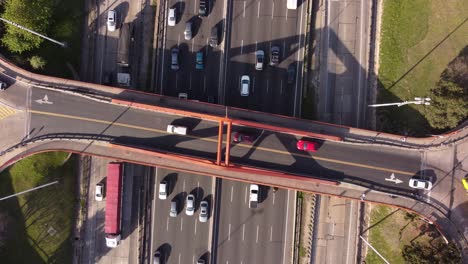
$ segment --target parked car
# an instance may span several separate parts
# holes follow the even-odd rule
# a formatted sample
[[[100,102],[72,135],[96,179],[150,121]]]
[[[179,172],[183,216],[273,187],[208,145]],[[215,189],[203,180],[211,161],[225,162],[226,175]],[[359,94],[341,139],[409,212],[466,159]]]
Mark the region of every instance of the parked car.
[[[187,127],[171,125],[168,125],[167,128],[167,132],[169,133],[182,135],[186,135],[187,133]]]
[[[241,77],[240,84],[240,95],[243,96],[249,96],[250,76],[244,75]]]
[[[295,66],[294,64],[290,64],[287,71],[287,80],[288,84],[293,84],[295,80],[296,70]]]
[[[160,264],[161,262],[161,255],[160,251],[156,251],[154,254],[153,259],[153,264]]]
[[[192,39],[192,21],[191,23],[190,21],[186,23],[184,33],[185,40],[189,40]]]
[[[255,140],[255,138],[253,135],[243,132],[234,132],[233,137],[233,141],[236,143],[240,143],[244,142],[252,144]]]
[[[256,58],[255,69],[258,70],[263,70],[264,56],[264,51],[262,50],[257,50],[255,54]]]
[[[116,20],[117,14],[115,10],[109,10],[107,16],[107,20],[106,25],[107,23],[107,30],[112,32],[116,30],[117,24]]]
[[[176,24],[176,8],[171,8],[169,9],[168,18],[168,25],[171,26],[175,26]]]
[[[179,50],[178,48],[173,48],[171,52],[171,69],[176,71],[179,70],[179,64],[178,60]]]
[[[0,91],[2,91],[6,90],[7,86],[8,87],[7,83],[6,83],[2,81],[0,81]]]
[[[270,65],[273,66],[278,64],[280,59],[280,47],[278,46],[272,46],[270,52]]]
[[[259,201],[259,186],[255,184],[250,184],[250,188],[249,203],[249,208],[257,208],[257,205]]]
[[[409,181],[409,186],[412,188],[418,189],[431,190],[432,188],[432,182],[428,180],[419,178],[411,178]]]
[[[168,185],[166,181],[165,182],[164,180],[160,182],[159,187],[159,191],[158,195],[159,199],[164,200],[168,199],[167,198]]]
[[[185,211],[186,215],[191,216],[194,214],[195,207],[194,209],[195,203],[195,198],[193,194],[189,194],[186,199],[186,209]]]
[[[199,260],[198,258],[197,264],[205,264],[205,260],[200,258]]]
[[[177,200],[175,199],[171,201],[170,210],[170,214],[169,212],[170,217],[176,217],[177,215],[177,211],[178,207],[177,204]]]
[[[206,201],[202,201],[200,204],[200,208],[199,221],[202,222],[207,222],[208,218],[208,202]]]
[[[298,150],[306,151],[311,152],[316,152],[318,149],[319,145],[318,143],[305,140],[298,140],[296,146]]]
[[[212,28],[210,37],[209,41],[209,45],[214,48],[218,46],[218,29],[216,25]]]
[[[209,0],[199,0],[199,5],[198,16],[201,17],[206,17],[208,14],[209,4]]]
[[[102,201],[104,196],[104,184],[102,183],[98,183],[97,185],[96,183],[95,190],[95,200],[98,201]]]
[[[200,70],[204,69],[204,55],[202,51],[198,51],[196,54],[196,69]]]

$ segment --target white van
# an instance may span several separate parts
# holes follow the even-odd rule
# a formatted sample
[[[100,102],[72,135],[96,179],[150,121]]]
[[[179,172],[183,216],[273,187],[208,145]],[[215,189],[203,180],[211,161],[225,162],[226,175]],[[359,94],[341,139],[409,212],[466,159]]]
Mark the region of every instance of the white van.
[[[297,9],[298,1],[299,0],[287,0],[287,9],[291,9],[293,10]]]
[[[167,132],[173,134],[186,135],[187,133],[187,127],[180,126],[168,125],[167,128]]]

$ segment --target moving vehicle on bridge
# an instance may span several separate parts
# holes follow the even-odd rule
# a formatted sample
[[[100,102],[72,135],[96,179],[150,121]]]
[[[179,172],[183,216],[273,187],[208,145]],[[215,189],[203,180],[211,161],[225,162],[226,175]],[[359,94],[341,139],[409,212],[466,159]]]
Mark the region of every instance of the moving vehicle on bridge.
[[[107,177],[107,190],[105,214],[105,235],[106,243],[107,247],[112,248],[116,248],[119,243],[121,239],[121,221],[122,177],[122,163],[109,163],[107,167],[108,172]]]

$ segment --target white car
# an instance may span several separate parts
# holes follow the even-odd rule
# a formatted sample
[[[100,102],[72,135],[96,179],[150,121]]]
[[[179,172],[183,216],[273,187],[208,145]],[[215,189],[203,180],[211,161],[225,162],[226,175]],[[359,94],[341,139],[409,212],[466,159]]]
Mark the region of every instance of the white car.
[[[249,96],[250,76],[244,75],[241,77],[240,86],[240,95],[243,96]]]
[[[257,206],[259,199],[259,186],[255,184],[251,184],[250,187],[249,204],[249,208],[257,208]]]
[[[431,190],[432,188],[432,182],[431,182],[428,180],[421,179],[415,178],[411,178],[409,181],[409,186],[412,188],[418,189]]]
[[[191,194],[187,196],[186,203],[186,209],[185,211],[186,215],[191,216],[195,213],[194,212],[195,198],[193,194]]]
[[[98,201],[102,201],[104,196],[104,184],[102,183],[98,183],[97,185],[96,183],[95,192],[95,200]]]
[[[175,26],[176,24],[176,8],[171,8],[169,9],[168,18],[168,25],[171,26]]]
[[[199,221],[202,222],[207,222],[208,218],[208,202],[206,201],[202,201],[200,204],[200,208]]]
[[[115,10],[110,10],[108,11],[107,20],[107,27],[108,31],[112,31],[111,32],[116,30],[116,26],[117,24],[116,20],[117,14]]]
[[[159,191],[158,195],[159,199],[164,200],[168,199],[167,198],[167,189],[168,185],[166,181],[161,181],[159,185]]]
[[[168,125],[167,128],[167,132],[173,134],[186,135],[187,133],[187,127],[171,125]]]

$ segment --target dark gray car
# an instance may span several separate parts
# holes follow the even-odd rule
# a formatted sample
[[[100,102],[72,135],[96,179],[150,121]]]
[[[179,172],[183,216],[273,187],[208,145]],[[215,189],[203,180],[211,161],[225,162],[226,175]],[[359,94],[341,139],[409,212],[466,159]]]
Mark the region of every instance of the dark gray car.
[[[210,39],[209,41],[209,45],[214,48],[218,46],[218,30],[217,26],[214,26],[211,31]]]
[[[280,47],[278,46],[272,46],[270,52],[270,65],[273,66],[278,64],[280,59]]]

